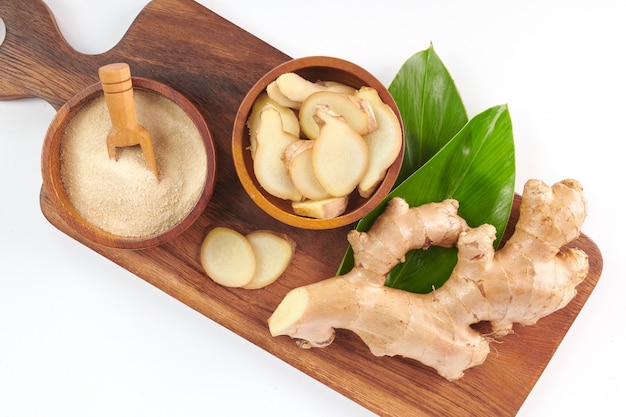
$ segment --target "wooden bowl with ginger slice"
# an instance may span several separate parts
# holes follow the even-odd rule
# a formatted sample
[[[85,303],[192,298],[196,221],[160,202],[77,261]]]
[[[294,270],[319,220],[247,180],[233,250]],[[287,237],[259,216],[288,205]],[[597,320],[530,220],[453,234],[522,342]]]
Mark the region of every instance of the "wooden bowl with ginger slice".
[[[404,151],[404,130],[397,105],[386,87],[374,76],[362,67],[342,59],[323,56],[311,56],[290,60],[274,68],[257,81],[244,98],[235,117],[232,135],[232,152],[234,165],[239,179],[250,198],[266,213],[285,224],[306,229],[329,229],[341,227],[356,222],[373,210],[391,191],[400,172]]]

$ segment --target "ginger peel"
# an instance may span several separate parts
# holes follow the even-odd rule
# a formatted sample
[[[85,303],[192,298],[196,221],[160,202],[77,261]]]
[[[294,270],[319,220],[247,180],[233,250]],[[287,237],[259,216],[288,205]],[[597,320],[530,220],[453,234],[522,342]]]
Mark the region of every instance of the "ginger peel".
[[[433,369],[448,381],[461,378],[467,369],[482,364],[489,354],[491,339],[511,333],[514,323],[529,325],[567,305],[576,293],[576,286],[586,278],[589,268],[587,256],[582,250],[562,247],[578,238],[587,210],[581,185],[576,180],[564,180],[550,187],[540,181],[530,180],[525,184],[520,209],[520,216],[513,235],[501,249],[494,251],[495,228],[487,224],[471,229],[457,213],[458,202],[451,200],[410,208],[401,198],[390,199],[385,211],[368,232],[351,231],[347,237],[355,252],[355,268],[347,274],[294,289],[287,294],[268,321],[271,336],[287,335],[298,340],[298,345],[305,348],[326,346],[333,342],[336,327],[354,331],[376,356],[401,356],[414,359]],[[458,262],[449,279],[442,287],[429,294],[416,294],[384,286],[386,273],[411,249],[427,248],[431,245],[458,246]],[[493,332],[485,336],[470,326],[483,321],[490,322]]]

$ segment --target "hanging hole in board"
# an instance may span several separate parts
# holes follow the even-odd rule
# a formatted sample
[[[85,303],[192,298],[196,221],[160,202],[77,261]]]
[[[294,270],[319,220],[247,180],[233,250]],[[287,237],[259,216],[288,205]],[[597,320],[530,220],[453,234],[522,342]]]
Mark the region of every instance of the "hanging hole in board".
[[[1,16],[0,19],[0,46],[2,45],[5,39],[6,33],[6,26]]]

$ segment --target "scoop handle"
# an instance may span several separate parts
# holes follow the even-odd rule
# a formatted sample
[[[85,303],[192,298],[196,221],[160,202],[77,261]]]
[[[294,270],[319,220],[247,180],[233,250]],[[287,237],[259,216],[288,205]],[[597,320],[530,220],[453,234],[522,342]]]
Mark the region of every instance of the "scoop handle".
[[[130,67],[127,63],[111,63],[99,68],[98,73],[112,125],[112,129],[107,138],[107,146],[109,157],[117,160],[117,147],[140,145],[146,163],[158,180],[159,176],[152,140],[150,134],[144,127],[140,125],[137,118]]]
[[[139,124],[137,119],[132,84],[131,74],[129,65],[125,63],[114,63],[100,67],[98,72],[111,120],[114,129],[120,129],[137,130]],[[117,145],[121,147],[127,145]]]

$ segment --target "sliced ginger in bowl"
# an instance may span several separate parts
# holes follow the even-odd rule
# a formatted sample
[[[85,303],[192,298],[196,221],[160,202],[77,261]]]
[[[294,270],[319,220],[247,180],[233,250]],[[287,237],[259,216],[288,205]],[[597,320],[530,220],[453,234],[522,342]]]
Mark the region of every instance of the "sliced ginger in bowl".
[[[289,145],[300,139],[284,130],[280,112],[270,105],[263,108],[260,113],[258,128],[256,132],[256,150],[253,162],[255,176],[262,187],[269,193],[282,199],[298,201],[303,198],[294,185],[288,174],[287,168],[283,161],[284,152]]]
[[[382,83],[364,69],[347,61],[330,57],[307,57],[291,60],[279,65],[260,78],[247,93],[238,110],[233,129],[232,153],[237,174],[245,190],[255,203],[268,214],[284,223],[301,228],[322,230],[339,227],[356,222],[378,205],[391,190],[400,171],[404,152],[404,132],[399,111],[393,97]],[[320,126],[327,122],[314,115],[320,105],[337,114],[350,128],[349,139],[338,138],[336,145],[329,137],[318,141]],[[369,136],[380,129],[376,114],[389,114],[377,107],[381,102],[396,119],[399,129],[385,129],[377,134]],[[282,141],[285,137],[278,123],[272,122],[272,129],[264,129],[261,115],[271,108],[281,115],[284,132],[291,136],[289,141]],[[265,158],[269,153],[259,152],[259,131],[267,139],[275,138],[272,145],[271,158]],[[396,158],[389,164],[382,158],[372,158],[374,153],[388,154],[379,145],[391,149]],[[358,94],[366,86],[377,94],[379,99],[372,103],[368,94]],[[298,192],[294,193],[275,192],[273,185],[280,184]],[[325,155],[317,163],[317,173],[313,168],[313,154]],[[292,129],[295,115],[299,125],[299,135]],[[366,171],[362,172],[363,160],[369,160]],[[346,151],[346,144],[357,150],[356,152]],[[377,146],[369,150],[370,142]],[[364,153],[362,143],[369,149]]]
[[[325,190],[333,197],[341,197],[349,194],[358,186],[368,167],[369,157],[367,145],[362,136],[352,129],[342,116],[334,112],[325,105],[318,105],[315,112],[315,118],[320,127],[320,132],[312,148],[312,164],[315,175]]]
[[[377,121],[371,105],[367,100],[358,98],[355,94],[350,95],[329,90],[312,93],[301,105],[298,115],[298,119],[301,126],[302,133],[311,139],[316,139],[319,134],[320,126],[315,116],[318,106],[322,105],[327,107],[344,118],[347,124],[358,134],[363,135],[371,132],[377,130]]]
[[[363,197],[369,197],[375,190],[384,177],[388,169],[393,163],[402,147],[402,128],[400,122],[393,111],[381,99],[376,90],[370,87],[363,87],[355,93],[355,96],[369,103],[377,123],[377,128],[369,132],[363,136],[368,148],[369,160],[367,171],[358,186],[358,192]]]
[[[303,139],[290,144],[285,150],[283,158],[286,165],[288,174],[297,190],[301,193],[305,200],[323,200],[332,196],[322,185],[315,174],[313,166],[313,147],[316,141]]]
[[[255,175],[260,185],[273,196],[292,201],[292,208],[297,215],[326,219],[330,216],[339,217],[348,205],[346,197],[356,190],[361,197],[367,198],[371,196],[402,149],[402,128],[400,122],[391,108],[382,101],[376,89],[364,86],[358,89],[340,83],[329,81],[312,82],[295,73],[284,73],[266,87],[266,91],[257,98],[247,122],[250,132],[251,149]]]
[[[261,112],[268,104],[278,111],[281,117],[282,125],[283,130],[292,135],[299,137],[300,135],[300,126],[297,114],[291,108],[283,106],[271,99],[267,92],[263,92],[258,98],[254,104],[250,115],[246,123],[249,131],[250,139],[250,151],[253,158],[256,151],[256,137],[260,121]]]

